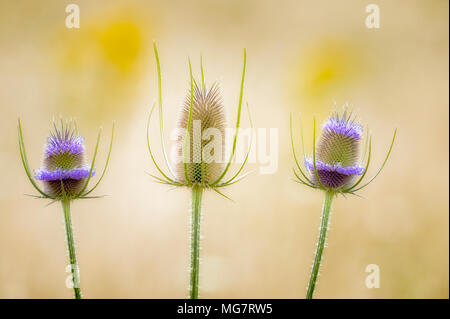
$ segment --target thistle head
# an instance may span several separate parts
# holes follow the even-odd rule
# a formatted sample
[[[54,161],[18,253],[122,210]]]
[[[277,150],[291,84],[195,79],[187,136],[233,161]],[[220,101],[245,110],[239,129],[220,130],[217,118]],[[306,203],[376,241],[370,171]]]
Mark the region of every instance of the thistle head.
[[[245,159],[237,172],[231,178],[225,178],[235,154],[237,138],[240,124],[246,64],[246,52],[244,48],[244,59],[238,104],[236,124],[233,139],[233,145],[228,159],[224,160],[226,122],[225,111],[217,84],[213,84],[210,88],[206,88],[202,61],[200,57],[201,77],[201,86],[193,78],[191,63],[189,59],[190,89],[182,106],[177,124],[178,135],[175,146],[177,151],[178,159],[174,168],[169,162],[164,142],[163,129],[163,114],[161,84],[161,71],[158,51],[154,43],[154,50],[158,75],[158,86],[159,96],[158,100],[161,142],[165,163],[170,172],[165,173],[155,159],[150,143],[149,129],[151,117],[156,105],[154,102],[147,123],[147,145],[150,156],[161,177],[149,174],[159,183],[175,186],[209,188],[226,197],[216,189],[233,184],[244,178],[247,174],[240,174],[246,163],[250,152],[251,140]],[[250,124],[252,124],[250,117],[249,113]]]
[[[308,171],[303,171],[297,159],[293,141],[292,126],[292,119],[291,122],[291,139],[294,156],[299,174],[294,169],[294,173],[299,182],[309,187],[322,189],[333,192],[340,193],[349,193],[353,194],[357,191],[365,187],[374,180],[384,167],[390,155],[396,136],[396,131],[395,129],[391,145],[384,161],[377,173],[366,183],[362,186],[357,187],[362,181],[368,169],[371,157],[371,137],[367,134],[363,155],[361,157],[361,148],[363,132],[363,127],[345,110],[341,116],[337,112],[332,116],[323,124],[321,135],[316,146],[315,133],[315,122],[314,120],[313,158],[305,158],[304,164]],[[364,168],[361,164],[365,161],[367,162]],[[368,154],[366,160],[364,160],[366,153]],[[354,182],[355,178],[359,176],[358,180]]]
[[[43,166],[35,171],[35,178],[43,182],[45,191],[50,197],[57,198],[61,198],[65,197],[72,198],[78,195],[82,189],[87,178],[95,173],[85,161],[85,147],[83,137],[78,135],[76,128],[75,122],[70,121],[65,123],[61,122],[59,126],[55,124],[53,131],[47,139],[44,151]]]
[[[188,93],[181,109],[179,118],[177,124],[177,128],[180,133],[177,139],[176,144],[178,155],[184,159],[176,164],[175,171],[177,181],[183,184],[198,185],[207,187],[219,178],[224,168],[222,156],[224,152],[226,122],[225,111],[219,89],[218,84],[213,84],[209,89],[201,88],[194,82],[192,98],[192,109],[191,106],[191,92]]]
[[[91,178],[95,173],[94,166],[101,135],[99,131],[92,161],[90,166],[86,164],[84,139],[78,134],[76,125],[74,121],[63,122],[62,119],[59,125],[54,122],[53,127],[53,131],[47,139],[44,150],[43,166],[32,173],[28,163],[20,118],[18,124],[18,138],[21,160],[27,176],[33,187],[39,192],[41,196],[31,196],[56,200],[61,200],[81,198],[94,198],[102,196],[88,196],[100,183],[106,171],[109,161],[111,153],[114,134],[114,124],[112,128],[112,134],[105,165],[99,179],[93,187],[89,190],[86,189]],[[42,181],[44,185],[44,191],[39,187],[34,179]]]
[[[323,124],[321,136],[316,147],[315,162],[317,174],[315,174],[314,163],[313,159],[305,159],[305,165],[311,173],[311,179],[316,186],[321,185],[328,189],[338,190],[347,187],[356,175],[360,175],[364,172],[364,168],[358,165],[360,161],[360,147],[363,130],[361,125],[354,122],[350,115],[345,111],[341,117],[337,112]]]

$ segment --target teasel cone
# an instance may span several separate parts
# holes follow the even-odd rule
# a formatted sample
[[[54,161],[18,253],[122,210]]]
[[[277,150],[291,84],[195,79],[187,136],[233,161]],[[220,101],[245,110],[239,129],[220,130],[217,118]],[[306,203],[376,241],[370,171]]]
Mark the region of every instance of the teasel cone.
[[[181,108],[177,122],[176,154],[179,156],[173,168],[169,162],[164,142],[163,117],[161,86],[161,71],[158,52],[154,43],[154,51],[156,60],[158,76],[158,100],[161,144],[166,165],[170,172],[165,172],[156,161],[151,148],[149,130],[151,117],[156,105],[154,102],[147,123],[147,143],[150,156],[161,177],[150,174],[159,183],[179,187],[186,187],[190,188],[192,195],[191,228],[191,249],[190,278],[189,297],[196,300],[199,296],[200,250],[200,234],[202,199],[204,190],[212,190],[229,199],[226,195],[222,194],[218,189],[235,183],[244,178],[247,174],[240,174],[247,161],[251,145],[251,141],[244,160],[238,171],[230,177],[225,177],[229,169],[235,154],[238,133],[240,125],[246,62],[246,53],[244,49],[244,59],[235,130],[230,155],[225,154],[226,124],[225,110],[219,90],[218,84],[214,84],[207,88],[205,82],[202,61],[201,57],[201,86],[193,79],[191,63],[189,59],[190,88]],[[225,155],[230,157],[223,160]]]
[[[307,289],[306,299],[312,299],[313,297],[322,260],[322,256],[326,245],[327,235],[330,222],[332,203],[337,194],[349,194],[359,196],[355,193],[370,184],[383,169],[391,153],[396,136],[396,129],[394,133],[393,138],[385,159],[378,171],[365,185],[359,186],[367,172],[371,158],[371,145],[372,139],[367,132],[363,153],[361,157],[361,145],[363,133],[363,127],[355,121],[355,119],[346,107],[342,115],[335,113],[323,124],[320,138],[316,146],[315,119],[314,121],[312,158],[306,158],[304,150],[303,154],[306,171],[301,166],[297,158],[294,143],[292,127],[292,116],[290,121],[291,139],[292,148],[296,166],[294,170],[296,181],[311,188],[326,191],[322,209],[322,217],[314,261]],[[303,133],[301,131],[301,138],[303,150]],[[361,165],[365,161],[365,166]]]
[[[84,137],[77,135],[75,123],[71,121],[65,124],[62,121],[60,127],[54,125],[54,132],[48,137],[44,152],[43,166],[35,171],[35,178],[42,181],[46,193],[55,199],[72,198],[76,197],[82,189],[87,178],[95,175],[95,168],[91,172],[91,167],[86,164]]]
[[[341,117],[337,113],[325,122],[322,128],[321,136],[316,147],[316,158],[315,165],[317,172],[317,177],[314,168],[314,161],[310,158],[305,160],[305,165],[309,171],[314,185],[319,186],[321,185],[326,188],[332,190],[339,190],[348,186],[355,176],[363,174],[364,168],[359,165],[360,161],[360,147],[362,135],[362,126],[352,120],[351,115],[345,111]]]
[[[201,89],[194,81],[194,88],[192,106],[191,125],[189,125],[189,116],[191,107],[191,94],[189,92],[181,109],[177,124],[177,128],[180,133],[176,141],[176,147],[179,158],[183,160],[176,163],[176,179],[181,183],[185,184],[187,183],[203,187],[208,187],[219,178],[224,169],[224,162],[226,118],[225,111],[220,94],[218,85],[214,84],[208,89]],[[188,154],[184,154],[184,150],[186,146],[186,135],[189,139],[187,150]],[[202,138],[210,132],[218,133],[206,138]],[[206,148],[212,144],[216,145],[208,150]],[[189,126],[189,133],[185,133]],[[184,163],[186,160],[186,172]]]

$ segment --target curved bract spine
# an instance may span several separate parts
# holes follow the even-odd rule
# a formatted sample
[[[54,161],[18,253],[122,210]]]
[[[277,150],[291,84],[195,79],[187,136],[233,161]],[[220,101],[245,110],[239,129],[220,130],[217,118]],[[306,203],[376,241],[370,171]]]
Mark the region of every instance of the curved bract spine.
[[[297,159],[294,143],[293,135],[292,120],[292,114],[290,114],[290,134],[291,146],[293,155],[297,168],[303,177],[304,179],[300,177],[299,177],[294,168],[293,170],[294,174],[300,183],[313,188],[317,188],[313,185],[313,183],[307,176],[303,171]],[[301,136],[301,141],[303,152],[303,157],[305,160],[304,144],[303,137],[303,133],[302,126],[300,126]]]
[[[188,60],[189,64],[190,86],[190,103],[187,123],[186,130],[184,148],[183,157],[184,155],[184,163],[183,161],[184,169],[184,174],[187,185],[188,186],[192,185],[192,183],[189,178],[188,171],[188,162],[191,160],[188,158],[189,154],[187,150],[190,143],[189,139],[192,123],[193,100],[193,83],[192,68],[191,63],[189,58]]]
[[[102,173],[100,177],[94,186],[88,191],[80,195],[79,198],[84,197],[85,197],[96,189],[97,186],[99,185],[105,174],[109,163],[114,137],[115,123],[113,123],[112,128],[110,143],[109,144],[109,148],[106,160],[105,165],[103,169]],[[93,167],[93,164],[90,166]]]
[[[163,109],[162,104],[161,71],[160,60],[156,44],[154,41],[153,45],[156,62],[157,66],[158,82],[158,98],[159,112],[160,134],[160,140],[163,153],[165,162],[167,167],[169,171],[173,178],[175,175],[171,167],[166,150],[165,145],[164,132]]]
[[[242,105],[243,93],[245,76],[246,66],[246,49],[244,49],[244,58],[242,75],[241,80],[239,99],[238,106],[236,123],[235,132],[233,140],[232,150],[230,156],[230,157],[223,172],[216,181],[212,183],[213,186],[218,184],[220,182],[227,172],[230,166],[235,154],[237,140],[239,128],[240,126],[240,121]]]
[[[393,136],[392,141],[384,161],[383,162],[381,166],[375,175],[369,179],[370,180],[363,185],[355,189],[351,189],[351,193],[353,193],[364,188],[370,184],[381,172],[385,166],[390,156],[396,137],[397,131],[397,129],[395,129]],[[352,188],[356,186],[355,184]]]
[[[153,163],[162,176],[166,179],[165,180],[157,177],[150,174],[153,178],[159,179],[166,182],[176,184],[176,181],[171,178],[165,173],[164,172],[157,163],[150,146],[150,133],[149,135],[150,124],[151,118],[155,107],[155,103],[153,103],[147,122],[146,139],[147,137],[147,147],[151,158]]]
[[[29,166],[25,148],[22,130],[21,123],[20,119],[18,119],[18,137],[19,147],[21,158],[21,160],[27,176],[29,180],[32,185],[42,196],[42,198],[48,198],[52,199],[52,197],[48,195],[38,187],[32,176]]]

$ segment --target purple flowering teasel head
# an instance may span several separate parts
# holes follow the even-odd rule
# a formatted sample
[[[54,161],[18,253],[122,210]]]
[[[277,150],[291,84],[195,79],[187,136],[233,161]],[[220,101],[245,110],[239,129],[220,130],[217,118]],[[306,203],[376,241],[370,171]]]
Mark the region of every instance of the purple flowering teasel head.
[[[85,164],[85,147],[83,137],[77,135],[75,128],[72,124],[74,122],[70,122],[66,125],[62,124],[59,128],[55,125],[54,130],[48,138],[45,148],[43,166],[35,171],[35,179],[43,181],[44,189],[46,193],[55,198],[62,197],[65,193],[68,197],[72,197],[78,194],[83,187],[85,180],[90,176],[94,176],[96,170]]]
[[[304,157],[304,164],[307,170],[304,172],[297,159],[293,141],[292,124],[292,117],[291,120],[291,142],[298,173],[294,168],[294,173],[298,182],[313,188],[317,188],[338,193],[350,193],[352,194],[368,185],[381,171],[389,158],[396,136],[396,131],[395,129],[393,139],[386,157],[378,172],[366,183],[362,186],[359,186],[365,176],[370,163],[371,153],[371,138],[368,133],[366,135],[363,155],[361,157],[361,150],[363,135],[363,126],[356,122],[354,117],[345,109],[341,116],[338,112],[333,115],[323,124],[321,135],[316,146],[315,133],[315,119],[314,121],[313,154],[311,158]],[[363,161],[366,161],[366,165],[362,166]],[[303,132],[301,135],[303,145]],[[367,161],[365,159],[367,153]]]
[[[338,112],[325,122],[322,129],[322,134],[316,148],[316,161],[315,163],[318,174],[318,180],[314,173],[314,163],[311,158],[305,159],[305,165],[309,172],[313,174],[311,177],[315,185],[319,185],[319,180],[324,187],[332,189],[339,189],[347,185],[357,175],[362,175],[364,168],[358,165],[359,161],[360,146],[362,135],[362,126],[354,122],[346,112],[340,118]]]
[[[43,165],[32,174],[29,167],[24,144],[21,123],[19,119],[19,126],[18,130],[20,154],[24,168],[29,179],[32,184],[41,195],[35,197],[46,198],[57,200],[84,198],[94,198],[88,196],[98,185],[105,174],[111,152],[114,129],[114,125],[107,158],[105,166],[99,179],[93,188],[87,191],[87,186],[91,178],[95,175],[95,170],[94,166],[100,139],[101,131],[98,136],[93,158],[90,166],[86,162],[85,147],[84,138],[78,134],[76,123],[72,120],[65,122],[61,121],[57,123],[53,121],[53,130],[48,138],[44,148]],[[44,186],[42,191],[34,180],[40,180]]]

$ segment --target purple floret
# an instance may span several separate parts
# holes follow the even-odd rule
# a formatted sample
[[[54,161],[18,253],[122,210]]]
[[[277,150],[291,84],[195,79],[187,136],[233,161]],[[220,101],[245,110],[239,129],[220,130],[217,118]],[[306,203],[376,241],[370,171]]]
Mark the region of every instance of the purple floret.
[[[90,166],[83,166],[85,167],[80,167],[69,170],[59,169],[54,170],[50,171],[44,168],[41,168],[35,171],[35,177],[37,180],[48,181],[59,180],[72,179],[77,180],[88,177],[90,172]],[[95,168],[92,172],[91,176],[95,175]]]
[[[332,117],[323,124],[323,129],[324,131],[328,130],[337,133],[351,138],[360,139],[362,135],[363,131],[362,126],[356,123],[351,122],[343,118],[339,119],[338,117]]]
[[[319,171],[336,172],[340,174],[349,176],[350,175],[362,175],[364,171],[364,168],[360,166],[356,165],[343,167],[340,163],[334,164],[329,164],[321,162],[316,159],[316,169]],[[305,166],[312,172],[314,172],[314,163],[312,159],[309,158],[305,160]]]
[[[45,155],[49,156],[66,153],[73,154],[79,154],[83,153],[85,149],[83,137],[79,136],[75,136],[68,139],[61,139],[53,136],[48,139],[45,151]]]

